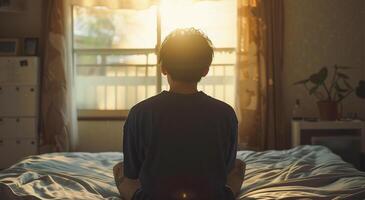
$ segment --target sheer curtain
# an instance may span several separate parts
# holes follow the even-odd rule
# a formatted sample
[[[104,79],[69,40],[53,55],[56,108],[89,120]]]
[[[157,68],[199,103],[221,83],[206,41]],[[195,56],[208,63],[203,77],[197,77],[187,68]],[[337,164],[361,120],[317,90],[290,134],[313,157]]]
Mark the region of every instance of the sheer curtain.
[[[46,15],[45,42],[45,49],[42,76],[41,105],[41,152],[70,151],[74,149],[77,144],[77,116],[75,104],[73,99],[74,93],[73,71],[72,66],[72,57],[70,49],[71,44],[70,37],[70,11],[67,7],[67,1],[49,0],[45,2],[47,11]]]
[[[71,9],[72,5],[91,6],[104,6],[112,8],[139,9],[146,8],[156,3],[156,0],[64,0],[45,0],[46,13],[45,42],[45,49],[42,74],[41,109],[41,152],[68,151],[75,150],[78,143],[77,120],[77,114],[75,92],[75,79],[74,81],[75,72],[72,61],[72,38]]]
[[[258,150],[278,148],[282,147],[281,141],[283,139],[280,134],[281,127],[280,112],[281,108],[280,101],[281,92],[280,87],[280,78],[283,61],[283,0],[238,0],[238,21],[237,76],[236,88],[237,94],[237,112],[239,120],[239,142],[241,148],[248,148]]]

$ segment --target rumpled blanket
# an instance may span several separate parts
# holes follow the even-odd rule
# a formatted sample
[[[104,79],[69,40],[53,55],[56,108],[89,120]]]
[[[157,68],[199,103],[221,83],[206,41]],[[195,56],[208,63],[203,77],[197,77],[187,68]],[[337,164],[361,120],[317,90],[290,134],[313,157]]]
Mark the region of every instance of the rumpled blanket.
[[[347,199],[356,200],[365,199],[365,173],[357,170],[326,148],[321,146],[300,146],[289,150],[257,152],[251,151],[237,151],[237,157],[247,163],[246,176],[238,199]],[[54,153],[32,156],[27,158],[7,169],[0,172],[0,200],[9,199],[13,200],[24,199],[63,199],[84,200],[102,199],[115,200],[120,199],[114,180],[112,172],[112,167],[123,159],[122,153],[112,152],[104,153]]]

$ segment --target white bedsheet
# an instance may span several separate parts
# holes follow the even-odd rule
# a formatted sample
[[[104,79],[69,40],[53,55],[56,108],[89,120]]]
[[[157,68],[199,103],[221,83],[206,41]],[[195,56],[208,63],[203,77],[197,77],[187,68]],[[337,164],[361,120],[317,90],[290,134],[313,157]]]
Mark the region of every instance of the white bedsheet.
[[[365,199],[365,173],[355,169],[325,148],[320,146],[302,146],[284,151],[269,151],[263,152],[243,151],[237,152],[237,157],[247,163],[246,176],[238,199],[349,199],[353,200],[360,199]],[[120,199],[112,175],[112,166],[122,160],[122,153],[53,153],[29,157],[6,170],[0,172],[0,199],[38,199],[108,199],[113,200]]]

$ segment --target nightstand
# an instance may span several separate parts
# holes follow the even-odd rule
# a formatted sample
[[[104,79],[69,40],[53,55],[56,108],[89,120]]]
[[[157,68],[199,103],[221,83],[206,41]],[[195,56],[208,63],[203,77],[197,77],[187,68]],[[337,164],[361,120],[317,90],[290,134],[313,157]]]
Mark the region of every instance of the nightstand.
[[[327,147],[333,151],[333,152],[342,157],[342,159],[348,162],[353,164],[356,168],[360,169],[365,170],[365,161],[364,157],[365,153],[365,122],[357,120],[351,121],[297,121],[293,120],[291,123],[292,128],[291,135],[292,146],[305,145],[322,145]]]

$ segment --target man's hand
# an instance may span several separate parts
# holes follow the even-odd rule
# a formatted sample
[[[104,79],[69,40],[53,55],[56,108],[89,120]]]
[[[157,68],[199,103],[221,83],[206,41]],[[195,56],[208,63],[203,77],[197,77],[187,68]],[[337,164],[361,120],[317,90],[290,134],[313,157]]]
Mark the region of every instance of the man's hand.
[[[130,179],[126,177],[124,177],[124,171],[123,162],[119,162],[121,163],[117,163],[113,168],[113,172],[116,185],[120,194],[123,199],[130,200],[132,199],[134,194],[141,186],[139,179]]]
[[[236,158],[234,166],[227,176],[227,184],[231,189],[235,197],[239,194],[244,178],[246,166],[246,164],[242,161]]]
[[[113,173],[115,182],[117,187],[119,187],[119,185],[123,182],[124,178],[123,163],[124,162],[120,162],[116,164],[113,168]]]

